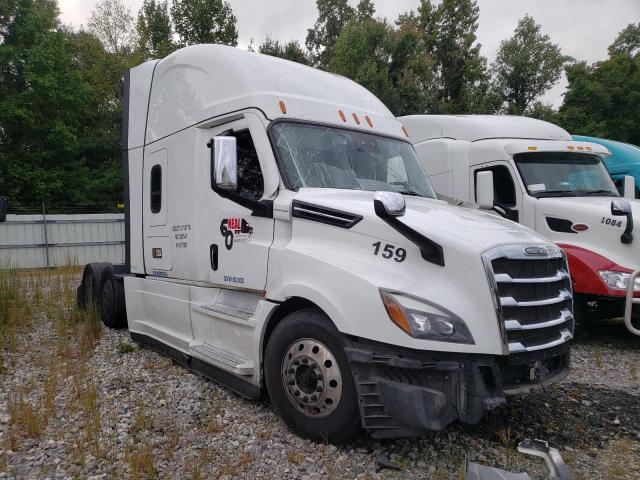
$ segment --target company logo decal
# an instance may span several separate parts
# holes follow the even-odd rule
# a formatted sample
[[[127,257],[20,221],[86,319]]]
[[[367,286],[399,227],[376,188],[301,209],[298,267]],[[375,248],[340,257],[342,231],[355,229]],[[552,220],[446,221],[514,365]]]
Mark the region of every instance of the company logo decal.
[[[250,243],[250,239],[253,233],[253,229],[244,218],[228,218],[222,220],[220,226],[220,231],[225,240],[225,247],[230,251],[233,247],[234,243]]]

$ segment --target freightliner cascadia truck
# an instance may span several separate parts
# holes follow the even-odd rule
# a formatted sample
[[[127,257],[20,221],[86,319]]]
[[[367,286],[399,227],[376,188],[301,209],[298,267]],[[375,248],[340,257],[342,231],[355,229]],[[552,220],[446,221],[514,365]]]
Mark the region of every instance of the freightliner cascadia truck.
[[[296,433],[319,441],[343,441],[364,428],[376,437],[395,437],[442,429],[455,420],[472,424],[510,396],[564,377],[568,370],[573,326],[571,285],[563,251],[531,230],[484,212],[452,206],[438,199],[399,121],[372,93],[346,78],[283,60],[224,46],[203,45],[184,48],[159,61],[150,61],[128,71],[124,79],[124,154],[126,181],[126,265],[92,264],[86,266],[78,293],[79,302],[98,298],[105,325],[128,328],[133,339],[252,399],[267,393],[276,411]]]
[[[575,318],[579,321],[625,316],[625,322],[630,332],[640,335],[640,280],[636,280],[640,266],[640,240],[634,232],[634,219],[640,219],[640,202],[621,198],[602,161],[610,153],[604,146],[594,143],[576,141],[563,129],[550,123],[525,117],[469,115],[416,115],[400,118],[438,194],[478,205],[500,216],[521,223],[550,239],[563,249],[568,257],[574,292]],[[626,177],[624,181],[627,191],[625,197],[633,199],[635,195],[633,177]]]

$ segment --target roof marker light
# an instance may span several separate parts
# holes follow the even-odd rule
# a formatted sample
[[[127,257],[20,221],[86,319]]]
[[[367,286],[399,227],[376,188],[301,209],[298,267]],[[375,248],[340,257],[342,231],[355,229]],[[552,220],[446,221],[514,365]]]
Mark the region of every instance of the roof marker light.
[[[569,150],[573,150],[576,148],[572,145],[568,145],[567,149],[568,148]]]
[[[592,147],[588,146],[584,147],[587,149],[585,150],[591,151],[592,149]]]
[[[365,116],[365,118],[370,127],[373,127],[373,123],[370,117],[369,116]]]
[[[529,146],[528,149],[530,151],[535,151],[539,148],[536,146]]]
[[[409,138],[409,135],[407,130],[405,126],[402,126],[402,130],[407,138]]]
[[[279,107],[282,113],[284,114],[288,113],[287,112],[286,106],[283,100],[279,101]]]
[[[346,117],[343,111],[341,110],[338,111],[338,112],[343,122],[347,122]]]
[[[356,124],[360,125],[360,120],[357,114],[355,112],[352,114],[354,119],[356,123]]]
[[[577,146],[577,149],[581,151],[584,150],[584,147],[580,146]]]

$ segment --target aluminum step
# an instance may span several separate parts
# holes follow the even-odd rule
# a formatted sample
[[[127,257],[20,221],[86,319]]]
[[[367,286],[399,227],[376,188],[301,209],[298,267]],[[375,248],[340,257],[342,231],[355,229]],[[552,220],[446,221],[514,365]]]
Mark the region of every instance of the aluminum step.
[[[238,307],[227,305],[219,304],[193,304],[193,306],[210,315],[220,314],[244,320],[249,320],[253,315],[255,311],[249,311],[245,309]]]
[[[196,357],[204,361],[231,371],[239,375],[249,376],[253,375],[254,369],[253,363],[239,356],[209,344],[204,343],[191,346],[189,351]]]

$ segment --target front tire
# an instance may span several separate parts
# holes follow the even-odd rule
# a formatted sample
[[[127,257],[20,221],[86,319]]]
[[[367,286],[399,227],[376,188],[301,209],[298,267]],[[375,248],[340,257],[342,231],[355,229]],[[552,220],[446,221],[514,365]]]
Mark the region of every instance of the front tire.
[[[360,431],[360,416],[355,385],[339,334],[325,315],[314,309],[304,309],[288,315],[275,328],[267,344],[264,363],[266,384],[274,409],[296,434],[317,441],[337,443],[350,439]]]

